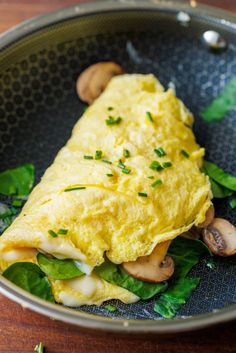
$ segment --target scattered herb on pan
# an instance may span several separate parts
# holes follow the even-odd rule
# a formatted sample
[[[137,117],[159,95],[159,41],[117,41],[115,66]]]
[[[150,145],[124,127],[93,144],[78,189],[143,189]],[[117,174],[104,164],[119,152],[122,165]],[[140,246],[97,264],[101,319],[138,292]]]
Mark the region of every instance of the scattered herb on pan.
[[[44,353],[44,346],[42,342],[41,342],[35,346],[34,351],[38,353]]]
[[[158,293],[162,292],[168,287],[166,282],[155,284],[141,281],[131,276],[119,265],[112,263],[107,259],[103,264],[95,268],[95,272],[103,279],[110,283],[114,284],[126,289],[135,294],[143,300],[147,300],[151,298]]]
[[[110,126],[111,125],[117,125],[121,123],[122,119],[121,117],[115,118],[111,116],[109,116],[108,119],[104,120],[106,121],[106,125]]]
[[[201,114],[201,115],[206,122],[210,123],[218,121],[224,118],[226,114],[232,110],[236,104],[236,77],[233,77],[225,86],[219,96],[214,99],[211,103]]]
[[[229,201],[230,206],[233,210],[234,209],[236,208],[236,199],[233,199]]]
[[[158,147],[160,148],[154,149],[154,151],[158,157],[162,157],[166,155],[166,153],[162,147]]]
[[[54,298],[52,292],[51,285],[47,277],[36,264],[28,262],[17,262],[8,267],[3,273],[3,276],[23,289],[41,298],[54,303]]]
[[[192,292],[197,286],[199,283],[200,279],[196,277],[189,277],[188,274],[193,267],[198,263],[203,255],[210,254],[209,250],[204,243],[198,240],[194,240],[181,237],[178,237],[172,242],[167,255],[171,256],[174,261],[175,265],[175,271],[170,283],[171,283],[166,292],[162,293],[158,300],[156,301],[154,306],[154,310],[165,318],[172,318],[176,315],[178,310],[182,305],[186,303],[190,296]]]
[[[83,190],[87,188],[85,187],[71,187],[73,188],[68,188],[64,189],[64,192],[76,191],[77,190]]]
[[[53,258],[49,258],[43,254],[42,253],[38,253],[37,258],[38,264],[40,268],[47,276],[57,280],[63,280],[75,278],[84,275],[77,266],[73,260],[67,259],[60,260],[60,259]]]
[[[33,165],[31,164],[25,164],[16,168],[6,170],[2,172],[0,172],[0,194],[2,194],[8,196],[16,196],[20,198],[23,197],[28,196],[30,192],[34,182],[34,178],[35,170]]]
[[[153,122],[154,121],[152,115],[148,110],[146,113],[146,115],[147,119],[151,122]]]
[[[104,306],[104,309],[108,310],[110,312],[116,312],[118,310],[116,306],[111,304],[108,304]]]

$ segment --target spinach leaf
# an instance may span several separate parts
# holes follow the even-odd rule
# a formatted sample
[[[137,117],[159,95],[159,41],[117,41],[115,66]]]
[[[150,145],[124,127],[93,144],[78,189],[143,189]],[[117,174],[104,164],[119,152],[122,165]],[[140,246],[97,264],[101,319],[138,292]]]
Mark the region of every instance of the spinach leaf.
[[[0,173],[0,194],[6,195],[7,196],[11,196],[15,195],[19,197],[23,197],[28,195],[33,185],[34,181],[34,166],[31,164],[26,164],[19,167],[13,169],[9,169]]]
[[[176,315],[177,311],[181,305],[186,303],[192,292],[197,286],[199,282],[199,278],[191,278],[187,276],[192,267],[198,263],[201,257],[205,254],[211,254],[209,250],[204,243],[198,240],[195,240],[179,237],[172,242],[167,255],[171,256],[175,263],[175,271],[173,276],[171,285],[170,285],[165,293],[161,294],[160,298],[156,302],[154,306],[154,310],[161,315],[166,318],[172,318]]]
[[[38,264],[41,270],[48,276],[54,279],[60,280],[69,279],[70,279],[84,275],[84,273],[80,271],[78,267],[76,265],[73,260],[65,259],[66,260],[61,260],[54,258],[49,258],[46,256],[40,253],[38,253],[37,258]]]
[[[0,203],[0,235],[9,227],[15,218],[18,213],[18,211],[16,208],[12,207],[8,208],[8,207]]]
[[[230,190],[219,184],[211,178],[209,178],[210,180],[212,193],[213,193],[214,198],[224,198],[232,195],[233,193],[234,192]]]
[[[231,111],[236,104],[236,77],[233,77],[225,86],[219,96],[215,98],[212,102],[201,114],[201,115],[205,121],[209,123],[221,120],[230,111]]]
[[[203,167],[205,172],[208,176],[219,184],[230,190],[236,191],[236,176],[234,176],[230,174],[225,172],[219,167],[215,164],[213,163],[208,161],[204,161],[204,163]]]
[[[96,268],[95,267],[95,272],[103,279],[110,283],[117,285],[126,289],[135,294],[143,300],[149,299],[158,293],[163,292],[167,287],[167,282],[162,283],[154,284],[142,281],[134,278],[124,271],[121,266],[112,263],[107,259],[103,264]]]
[[[54,303],[54,298],[52,292],[51,285],[48,279],[45,275],[37,265],[29,262],[17,262],[8,267],[3,273],[2,275],[6,278],[20,287],[25,290],[41,298]]]

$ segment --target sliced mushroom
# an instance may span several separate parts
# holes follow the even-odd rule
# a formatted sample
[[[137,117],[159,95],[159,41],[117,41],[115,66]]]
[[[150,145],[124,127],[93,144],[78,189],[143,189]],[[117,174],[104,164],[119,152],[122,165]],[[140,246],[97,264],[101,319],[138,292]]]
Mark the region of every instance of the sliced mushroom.
[[[219,218],[215,218],[212,223],[207,226],[203,231],[203,239],[209,248],[215,255],[222,256],[231,256],[236,254],[236,229],[231,223],[224,219]]]
[[[213,221],[215,214],[214,206],[212,204],[207,211],[206,213],[204,222],[201,223],[196,227],[200,228],[204,228],[206,227]]]
[[[80,99],[90,104],[103,92],[109,82],[114,76],[122,74],[123,70],[120,65],[112,62],[101,62],[90,66],[81,73],[77,80],[76,86],[78,97],[79,95]]]
[[[171,277],[174,271],[174,262],[170,256],[166,256],[167,251],[171,242],[172,241],[167,241],[158,244],[153,251],[149,256],[144,256],[137,259],[136,261],[123,263],[122,265],[125,271],[135,278],[148,282],[155,283],[163,282]]]

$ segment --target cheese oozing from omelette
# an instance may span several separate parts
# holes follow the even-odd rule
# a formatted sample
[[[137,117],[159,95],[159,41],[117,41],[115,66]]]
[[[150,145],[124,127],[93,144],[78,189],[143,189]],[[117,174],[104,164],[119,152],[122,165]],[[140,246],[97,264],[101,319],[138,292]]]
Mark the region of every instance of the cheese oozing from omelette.
[[[22,260],[36,262],[34,249],[48,253],[60,259],[69,258],[93,267],[103,263],[105,254],[114,264],[130,261],[134,261],[141,256],[149,255],[158,243],[173,239],[193,226],[204,221],[206,212],[211,204],[211,192],[208,177],[201,173],[200,168],[204,151],[196,142],[191,128],[193,118],[191,114],[170,88],[166,93],[158,80],[152,75],[127,75],[114,77],[104,92],[83,115],[75,126],[71,138],[58,154],[53,164],[47,169],[41,181],[33,190],[21,213],[0,239],[0,267],[2,271],[13,262]],[[124,289],[105,282],[93,274],[75,280],[51,281],[56,301],[69,305],[98,304],[113,297],[128,302],[138,300],[136,296]],[[150,165],[154,160],[162,163],[171,162],[171,166],[158,171],[150,169]],[[68,228],[68,233],[54,238],[47,231],[51,229],[55,231]],[[102,160],[83,159],[85,155],[94,156],[97,149],[103,152]],[[123,118],[119,124],[107,125],[105,120],[110,116]],[[120,159],[131,172],[127,175],[117,166]],[[159,158],[153,151],[161,146],[167,154]],[[162,184],[155,188],[150,185],[157,179],[161,179]],[[123,149],[128,149],[130,153],[129,158],[123,157]],[[182,155],[181,150],[188,151],[189,159]],[[153,121],[147,118],[146,112],[151,112]],[[140,197],[138,193],[146,193],[148,197]],[[64,192],[67,188],[76,188],[72,191]],[[87,293],[84,287],[90,287]],[[153,181],[147,176],[154,176]]]

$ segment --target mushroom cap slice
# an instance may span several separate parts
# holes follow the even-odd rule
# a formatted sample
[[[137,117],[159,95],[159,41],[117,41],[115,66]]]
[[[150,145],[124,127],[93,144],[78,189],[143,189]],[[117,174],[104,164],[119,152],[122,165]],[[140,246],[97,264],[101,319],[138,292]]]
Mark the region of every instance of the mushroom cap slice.
[[[122,74],[124,72],[120,65],[113,62],[100,62],[90,66],[81,73],[77,80],[76,87],[77,93],[81,100],[86,102],[90,104],[103,92],[109,82],[114,76]]]
[[[208,226],[213,220],[215,215],[215,210],[213,204],[209,207],[209,208],[206,213],[204,222],[201,223],[196,226],[199,228],[204,228]]]
[[[236,254],[236,228],[228,221],[224,219],[220,218],[215,218],[203,231],[203,239],[206,244],[209,248],[215,255],[222,256],[231,256]]]
[[[136,261],[128,262],[123,263],[122,266],[127,273],[133,277],[147,282],[156,283],[162,282],[170,278],[174,271],[174,261],[170,256],[166,256],[167,251],[170,245],[171,241],[168,241],[157,244],[157,245],[151,254],[147,256],[139,257]]]

